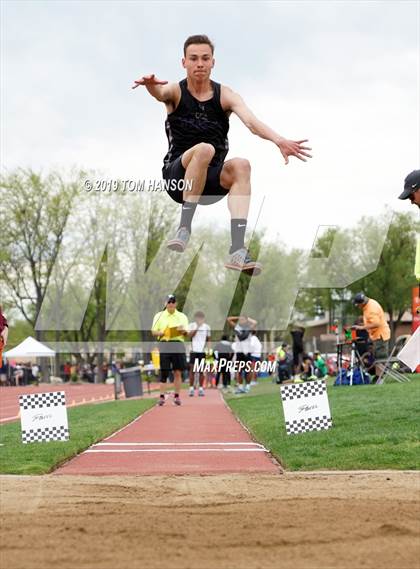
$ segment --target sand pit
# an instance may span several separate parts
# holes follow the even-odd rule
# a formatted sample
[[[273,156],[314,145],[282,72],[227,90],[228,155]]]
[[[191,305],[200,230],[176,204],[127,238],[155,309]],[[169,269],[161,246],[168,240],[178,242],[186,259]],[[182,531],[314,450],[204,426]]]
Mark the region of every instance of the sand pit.
[[[191,568],[215,569],[316,568],[417,568],[420,554],[419,523],[419,472],[386,472],[318,473],[288,473],[281,475],[245,475],[146,477],[81,477],[75,476],[1,477],[1,566],[9,569],[140,568],[154,569]]]

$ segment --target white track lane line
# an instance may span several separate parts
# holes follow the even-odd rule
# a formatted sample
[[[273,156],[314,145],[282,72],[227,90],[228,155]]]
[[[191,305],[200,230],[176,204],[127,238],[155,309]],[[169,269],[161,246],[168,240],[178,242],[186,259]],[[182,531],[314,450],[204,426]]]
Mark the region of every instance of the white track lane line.
[[[18,414],[17,416],[9,417],[4,418],[0,419],[0,423],[12,420],[19,419],[20,417]]]
[[[100,446],[213,446],[211,445],[236,446],[242,445],[247,446],[255,446],[259,447],[264,448],[262,444],[251,442],[119,442],[111,443],[113,442],[106,443],[102,442],[92,446]]]
[[[104,449],[96,450],[94,449],[85,451],[83,454],[90,453],[147,453],[184,452],[270,452],[264,448],[215,448],[211,449],[207,448],[198,448],[194,449],[190,448],[182,448],[180,449]]]

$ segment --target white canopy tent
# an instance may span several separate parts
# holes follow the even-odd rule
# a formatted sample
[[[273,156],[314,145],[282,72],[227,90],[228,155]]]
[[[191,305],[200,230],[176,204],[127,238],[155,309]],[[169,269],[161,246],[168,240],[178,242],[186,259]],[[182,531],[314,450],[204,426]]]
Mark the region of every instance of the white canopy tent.
[[[42,357],[55,357],[55,352],[51,349],[43,344],[32,337],[28,337],[16,347],[3,353],[7,359],[31,358]]]

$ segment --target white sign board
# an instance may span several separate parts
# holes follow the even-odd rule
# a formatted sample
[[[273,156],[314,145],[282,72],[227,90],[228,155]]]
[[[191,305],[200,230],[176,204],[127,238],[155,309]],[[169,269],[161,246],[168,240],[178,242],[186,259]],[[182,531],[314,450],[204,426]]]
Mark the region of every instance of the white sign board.
[[[68,441],[69,435],[67,413],[64,390],[52,392],[22,395],[19,397],[19,401],[21,418],[22,440],[23,443],[58,441]]]
[[[411,337],[406,343],[397,356],[399,360],[406,364],[410,369],[414,372],[417,366],[420,365],[420,327],[418,327]]]
[[[280,388],[285,420],[287,434],[296,434],[311,431],[327,430],[332,426],[332,422],[327,393],[326,382],[322,380],[303,383],[282,385]]]

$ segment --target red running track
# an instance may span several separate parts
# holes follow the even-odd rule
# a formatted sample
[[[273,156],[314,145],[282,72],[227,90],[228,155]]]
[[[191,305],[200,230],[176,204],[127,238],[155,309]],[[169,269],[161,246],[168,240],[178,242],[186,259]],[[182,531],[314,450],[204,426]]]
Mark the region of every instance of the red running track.
[[[110,401],[114,399],[114,386],[102,384],[84,384],[80,385],[66,384],[55,385],[47,384],[43,384],[38,386],[20,386],[16,387],[10,386],[0,388],[0,423],[15,421],[19,419],[19,396],[25,394],[29,394],[58,391],[65,391],[66,395],[66,406],[70,407],[83,404]]]
[[[193,397],[183,396],[181,406],[174,406],[170,398],[163,407],[156,406],[119,431],[87,450],[58,469],[54,474],[101,475],[148,475],[189,474],[254,473],[278,473],[280,468],[264,447],[252,441],[247,431],[234,417],[217,390],[209,390],[204,397]]]

